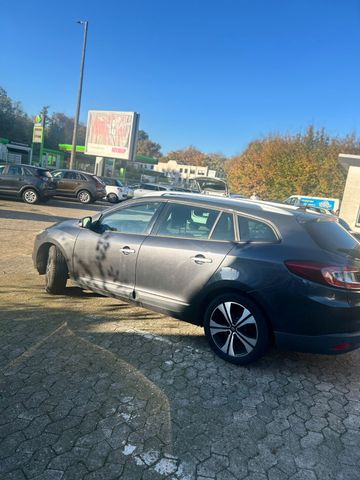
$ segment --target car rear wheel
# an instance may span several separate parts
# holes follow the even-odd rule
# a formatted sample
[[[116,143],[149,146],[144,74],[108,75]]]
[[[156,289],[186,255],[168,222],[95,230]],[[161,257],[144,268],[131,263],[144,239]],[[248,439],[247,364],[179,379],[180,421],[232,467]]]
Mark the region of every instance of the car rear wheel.
[[[114,193],[109,193],[107,197],[107,200],[111,203],[117,203],[119,201],[118,196]]]
[[[91,203],[92,201],[92,197],[90,193],[86,190],[81,190],[77,195],[78,200],[82,203],[85,204]]]
[[[27,188],[29,189],[25,189],[22,194],[22,198],[24,202],[30,204],[34,204],[38,202],[39,200],[39,196],[35,189]]]
[[[261,311],[254,302],[242,295],[234,293],[217,297],[210,304],[206,311],[204,319],[204,328],[206,336],[211,347],[220,357],[229,362],[240,365],[245,365],[258,359],[265,354],[270,345],[270,329]]]
[[[65,259],[60,250],[53,244],[49,249],[46,269],[45,280],[45,289],[48,293],[53,294],[60,294],[64,293],[67,281],[68,275],[68,271]]]

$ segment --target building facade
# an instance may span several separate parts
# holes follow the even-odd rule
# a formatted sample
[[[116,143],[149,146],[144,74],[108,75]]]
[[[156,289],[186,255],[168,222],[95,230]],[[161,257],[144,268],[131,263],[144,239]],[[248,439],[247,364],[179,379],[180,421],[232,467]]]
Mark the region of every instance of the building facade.
[[[360,232],[360,155],[339,154],[339,163],[347,170],[347,176],[346,183],[340,209],[340,217],[346,221],[354,231]]]
[[[185,183],[194,178],[202,176],[207,177],[216,177],[216,171],[210,169],[206,166],[199,166],[183,164],[179,164],[174,160],[170,160],[167,162],[163,162],[159,161],[157,165],[154,166],[154,170],[158,172],[162,173],[172,181],[176,183]]]

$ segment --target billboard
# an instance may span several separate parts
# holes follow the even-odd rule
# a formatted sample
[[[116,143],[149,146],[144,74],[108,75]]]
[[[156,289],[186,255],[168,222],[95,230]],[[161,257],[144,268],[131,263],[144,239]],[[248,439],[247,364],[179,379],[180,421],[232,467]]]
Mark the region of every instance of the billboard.
[[[131,160],[136,149],[137,131],[138,127],[139,115],[134,112],[102,111],[92,110],[88,112],[88,116],[85,150],[85,154],[94,155],[100,157],[116,158],[128,160]]]

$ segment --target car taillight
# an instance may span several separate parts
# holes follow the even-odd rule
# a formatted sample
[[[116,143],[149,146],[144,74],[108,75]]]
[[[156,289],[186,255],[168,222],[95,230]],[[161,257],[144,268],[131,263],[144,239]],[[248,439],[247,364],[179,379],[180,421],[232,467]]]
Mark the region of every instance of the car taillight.
[[[329,285],[335,287],[350,289],[360,289],[360,268],[349,266],[331,266],[315,262],[301,261],[285,261],[285,264],[292,273],[315,282]]]

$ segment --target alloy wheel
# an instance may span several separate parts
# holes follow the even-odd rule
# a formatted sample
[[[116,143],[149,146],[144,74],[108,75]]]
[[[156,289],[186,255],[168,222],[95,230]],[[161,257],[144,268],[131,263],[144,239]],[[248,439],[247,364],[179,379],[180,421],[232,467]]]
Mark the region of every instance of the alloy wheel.
[[[224,354],[234,358],[249,355],[254,349],[258,340],[258,328],[256,320],[252,312],[239,303],[230,301],[219,304],[215,307],[210,317],[209,328],[209,332],[213,341],[219,350]]]
[[[35,191],[31,190],[26,190],[24,193],[23,197],[26,203],[30,203],[32,204],[37,202],[38,197]]]

